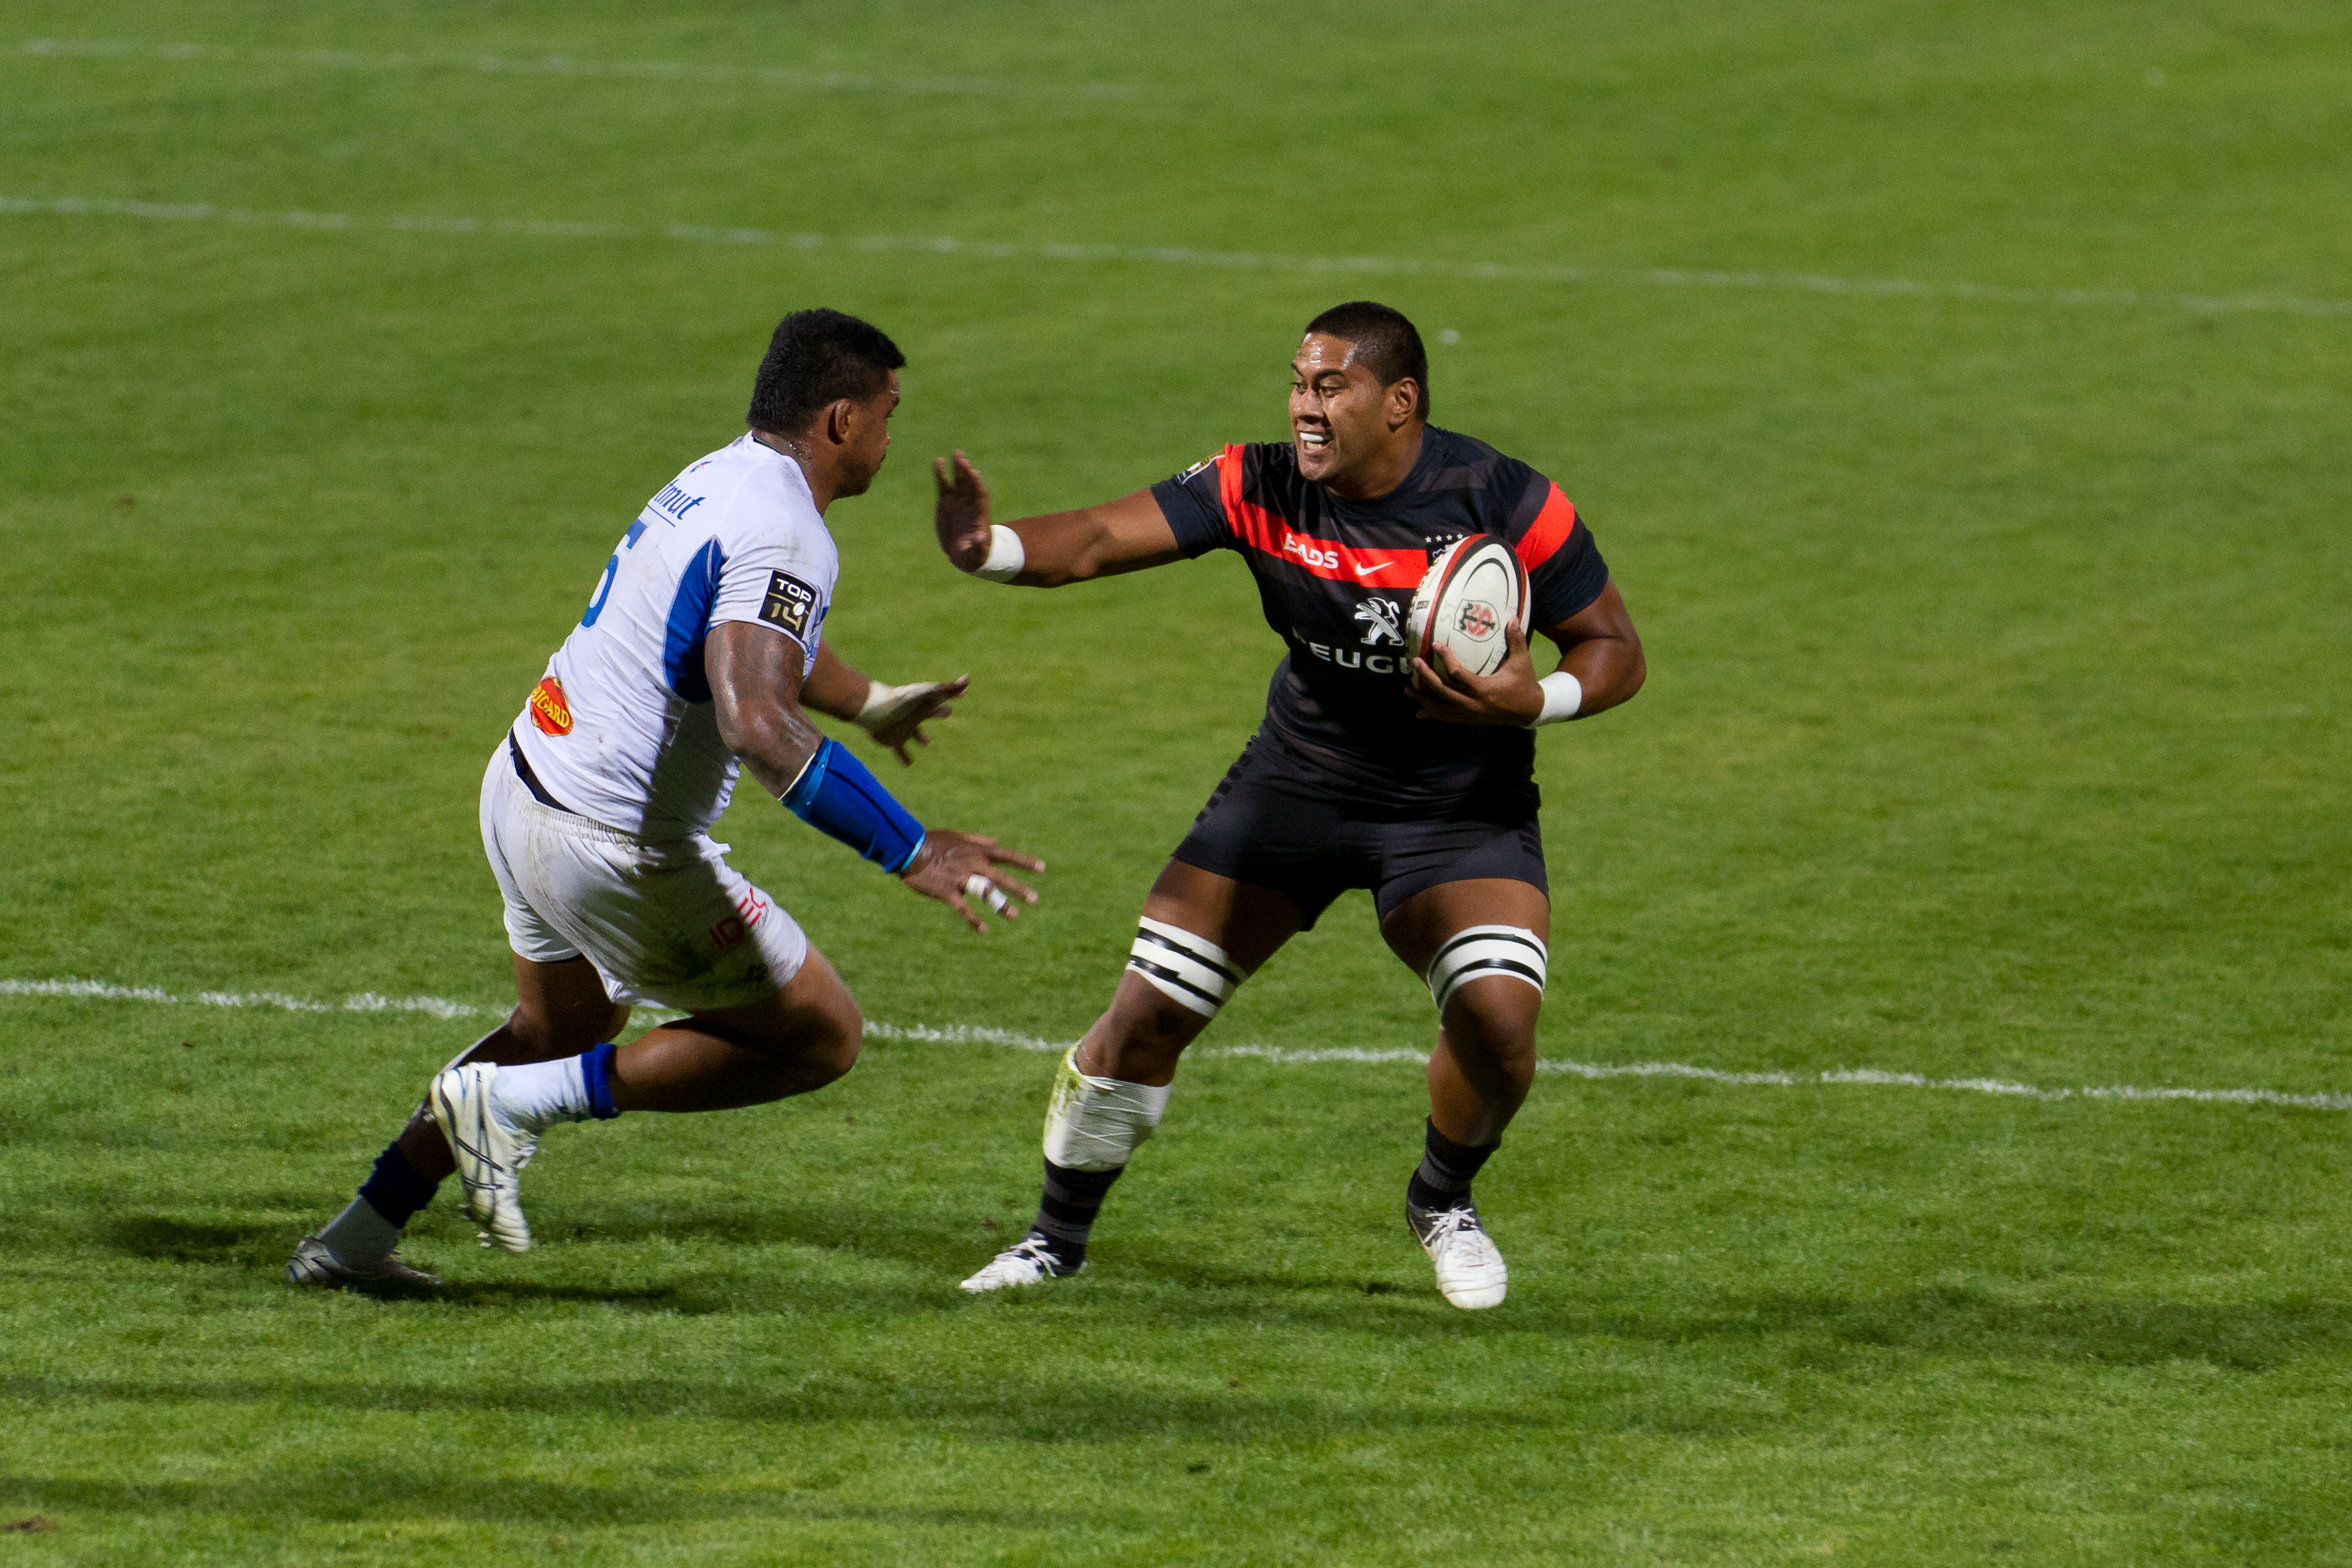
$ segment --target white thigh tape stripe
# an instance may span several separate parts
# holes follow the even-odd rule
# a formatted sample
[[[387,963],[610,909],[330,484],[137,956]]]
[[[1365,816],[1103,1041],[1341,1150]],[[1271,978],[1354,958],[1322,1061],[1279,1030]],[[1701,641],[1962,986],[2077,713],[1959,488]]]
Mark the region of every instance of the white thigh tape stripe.
[[[1172,1086],[1152,1086],[1084,1074],[1076,1069],[1075,1047],[1063,1059],[1049,1102],[1043,1139],[1045,1158],[1064,1168],[1094,1171],[1123,1167],[1139,1144],[1150,1137],[1163,1116]]]
[[[1204,1017],[1213,1017],[1229,998],[1243,978],[1222,948],[1195,935],[1159,921],[1142,919],[1128,967],[1172,1000]]]
[[[1426,979],[1441,1016],[1454,991],[1467,981],[1490,976],[1506,976],[1527,982],[1540,992],[1545,988],[1548,956],[1548,946],[1528,929],[1510,926],[1490,925],[1466,928],[1444,944],[1432,961]]]

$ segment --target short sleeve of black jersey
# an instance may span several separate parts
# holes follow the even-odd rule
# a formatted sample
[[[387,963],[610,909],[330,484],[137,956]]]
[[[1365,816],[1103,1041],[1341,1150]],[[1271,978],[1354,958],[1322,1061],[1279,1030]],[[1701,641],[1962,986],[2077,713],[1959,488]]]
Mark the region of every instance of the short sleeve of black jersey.
[[[1513,477],[1519,494],[1506,532],[1529,573],[1530,624],[1539,628],[1560,625],[1590,605],[1608,585],[1609,572],[1588,527],[1559,486],[1536,470],[1519,464]]]
[[[1151,486],[1151,491],[1175,537],[1182,556],[1189,559],[1234,542],[1225,514],[1221,492],[1220,462],[1239,460],[1238,453],[1213,456]]]
[[[1559,625],[1591,605],[1609,584],[1609,571],[1590,529],[1580,517],[1565,543],[1530,573],[1531,624],[1539,628]]]

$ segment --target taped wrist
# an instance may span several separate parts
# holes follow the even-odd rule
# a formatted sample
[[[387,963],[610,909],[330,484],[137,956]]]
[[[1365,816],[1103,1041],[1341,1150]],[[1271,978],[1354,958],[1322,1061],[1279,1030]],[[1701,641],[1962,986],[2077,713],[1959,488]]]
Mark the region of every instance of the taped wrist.
[[[1049,1102],[1043,1136],[1044,1157],[1054,1166],[1078,1171],[1104,1171],[1124,1167],[1137,1146],[1150,1136],[1164,1114],[1171,1086],[1152,1086],[1084,1074],[1076,1068],[1075,1047],[1062,1061]]]
[[[898,697],[911,688],[889,685],[869,677],[869,693],[853,721],[870,731],[883,723],[889,710]]]
[[[919,850],[926,835],[922,827],[848,750],[829,738],[823,743],[782,799],[784,805],[809,824],[845,843],[893,873],[903,871]]]
[[[1442,1019],[1445,1007],[1460,986],[1473,980],[1498,975],[1522,980],[1542,992],[1545,988],[1548,959],[1548,946],[1528,928],[1505,925],[1479,925],[1463,929],[1441,946],[1426,972],[1426,980]]]
[[[1204,1018],[1213,1018],[1245,977],[1219,946],[1174,925],[1143,918],[1127,967],[1167,997]]]
[[[991,581],[1010,582],[1025,566],[1025,549],[1020,535],[1003,525],[992,525],[990,551],[984,561],[973,570],[972,575]]]
[[[1580,710],[1583,693],[1580,683],[1575,675],[1566,671],[1558,671],[1542,678],[1538,685],[1544,695],[1544,705],[1539,716],[1532,722],[1538,727],[1561,722],[1573,717]]]

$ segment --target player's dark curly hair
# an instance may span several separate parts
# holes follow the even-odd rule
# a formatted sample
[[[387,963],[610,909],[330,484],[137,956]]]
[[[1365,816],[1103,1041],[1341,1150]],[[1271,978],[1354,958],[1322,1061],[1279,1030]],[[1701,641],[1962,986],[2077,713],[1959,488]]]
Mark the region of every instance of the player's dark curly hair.
[[[787,315],[776,329],[760,367],[747,416],[748,424],[782,434],[801,433],[817,413],[837,400],[867,401],[885,391],[888,372],[905,366],[905,356],[888,336],[861,319],[828,308],[811,308]]]
[[[1354,344],[1356,359],[1366,365],[1385,387],[1410,376],[1418,389],[1417,416],[1426,422],[1431,410],[1427,356],[1419,331],[1402,313],[1380,303],[1360,300],[1342,304],[1325,310],[1308,323],[1302,336],[1324,333]]]

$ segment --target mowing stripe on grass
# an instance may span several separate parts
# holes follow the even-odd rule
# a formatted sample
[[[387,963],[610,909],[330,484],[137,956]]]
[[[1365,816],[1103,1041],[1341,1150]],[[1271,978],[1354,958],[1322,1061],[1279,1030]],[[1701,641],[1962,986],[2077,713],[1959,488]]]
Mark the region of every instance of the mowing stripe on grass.
[[[65,39],[37,37],[23,40],[21,54],[49,58],[130,58],[172,62],[246,63],[369,71],[394,71],[410,69],[472,71],[489,75],[685,81],[731,81],[796,89],[944,95],[1077,94],[1093,98],[1123,98],[1134,95],[1133,86],[1118,83],[1021,83],[988,78],[879,78],[856,73],[801,71],[783,68],[647,60],[598,61],[550,54],[519,57],[483,54],[446,56],[320,48],[236,47],[193,43],[163,43],[121,39]]]
[[[81,197],[36,198],[0,196],[0,214],[110,216],[163,221],[220,221],[237,225],[317,230],[368,230],[570,239],[646,239],[866,252],[902,251],[991,260],[1115,263],[1539,283],[1580,283],[1788,291],[1839,296],[1900,298],[2066,307],[2154,308],[2207,313],[2265,313],[2308,317],[2352,317],[2352,300],[2261,295],[2209,295],[2124,288],[2025,287],[1711,269],[1600,269],[1567,265],[1454,262],[1384,256],[1319,256],[1092,244],[1032,243],[885,235],[846,236],[737,226],[397,214],[382,216]]]
[[[1827,1085],[1860,1085],[1951,1091],[2052,1102],[2077,1099],[2253,1104],[2333,1111],[2352,1111],[2352,1094],[2293,1092],[2265,1089],[2202,1089],[2119,1085],[2052,1088],[1985,1078],[1948,1079],[1869,1068],[1832,1069],[1813,1072],[1728,1071],[1675,1062],[1590,1063],[1542,1058],[1536,1070],[1589,1079],[1659,1078],[1695,1080],[1729,1086],[1790,1088]],[[264,991],[207,991],[179,995],[162,989],[68,977],[37,980],[0,979],[0,997],[81,998],[226,1008],[268,1008],[303,1013],[418,1012],[446,1019],[500,1016],[505,1009],[429,997],[388,998],[370,991],[334,1002]],[[1297,1049],[1247,1044],[1194,1049],[1191,1055],[1256,1060],[1285,1065],[1426,1063],[1426,1054],[1406,1048]],[[904,1026],[866,1021],[866,1037],[893,1042],[976,1043],[1059,1054],[1074,1045],[982,1025]],[[684,1016],[646,1009],[650,1016]]]

